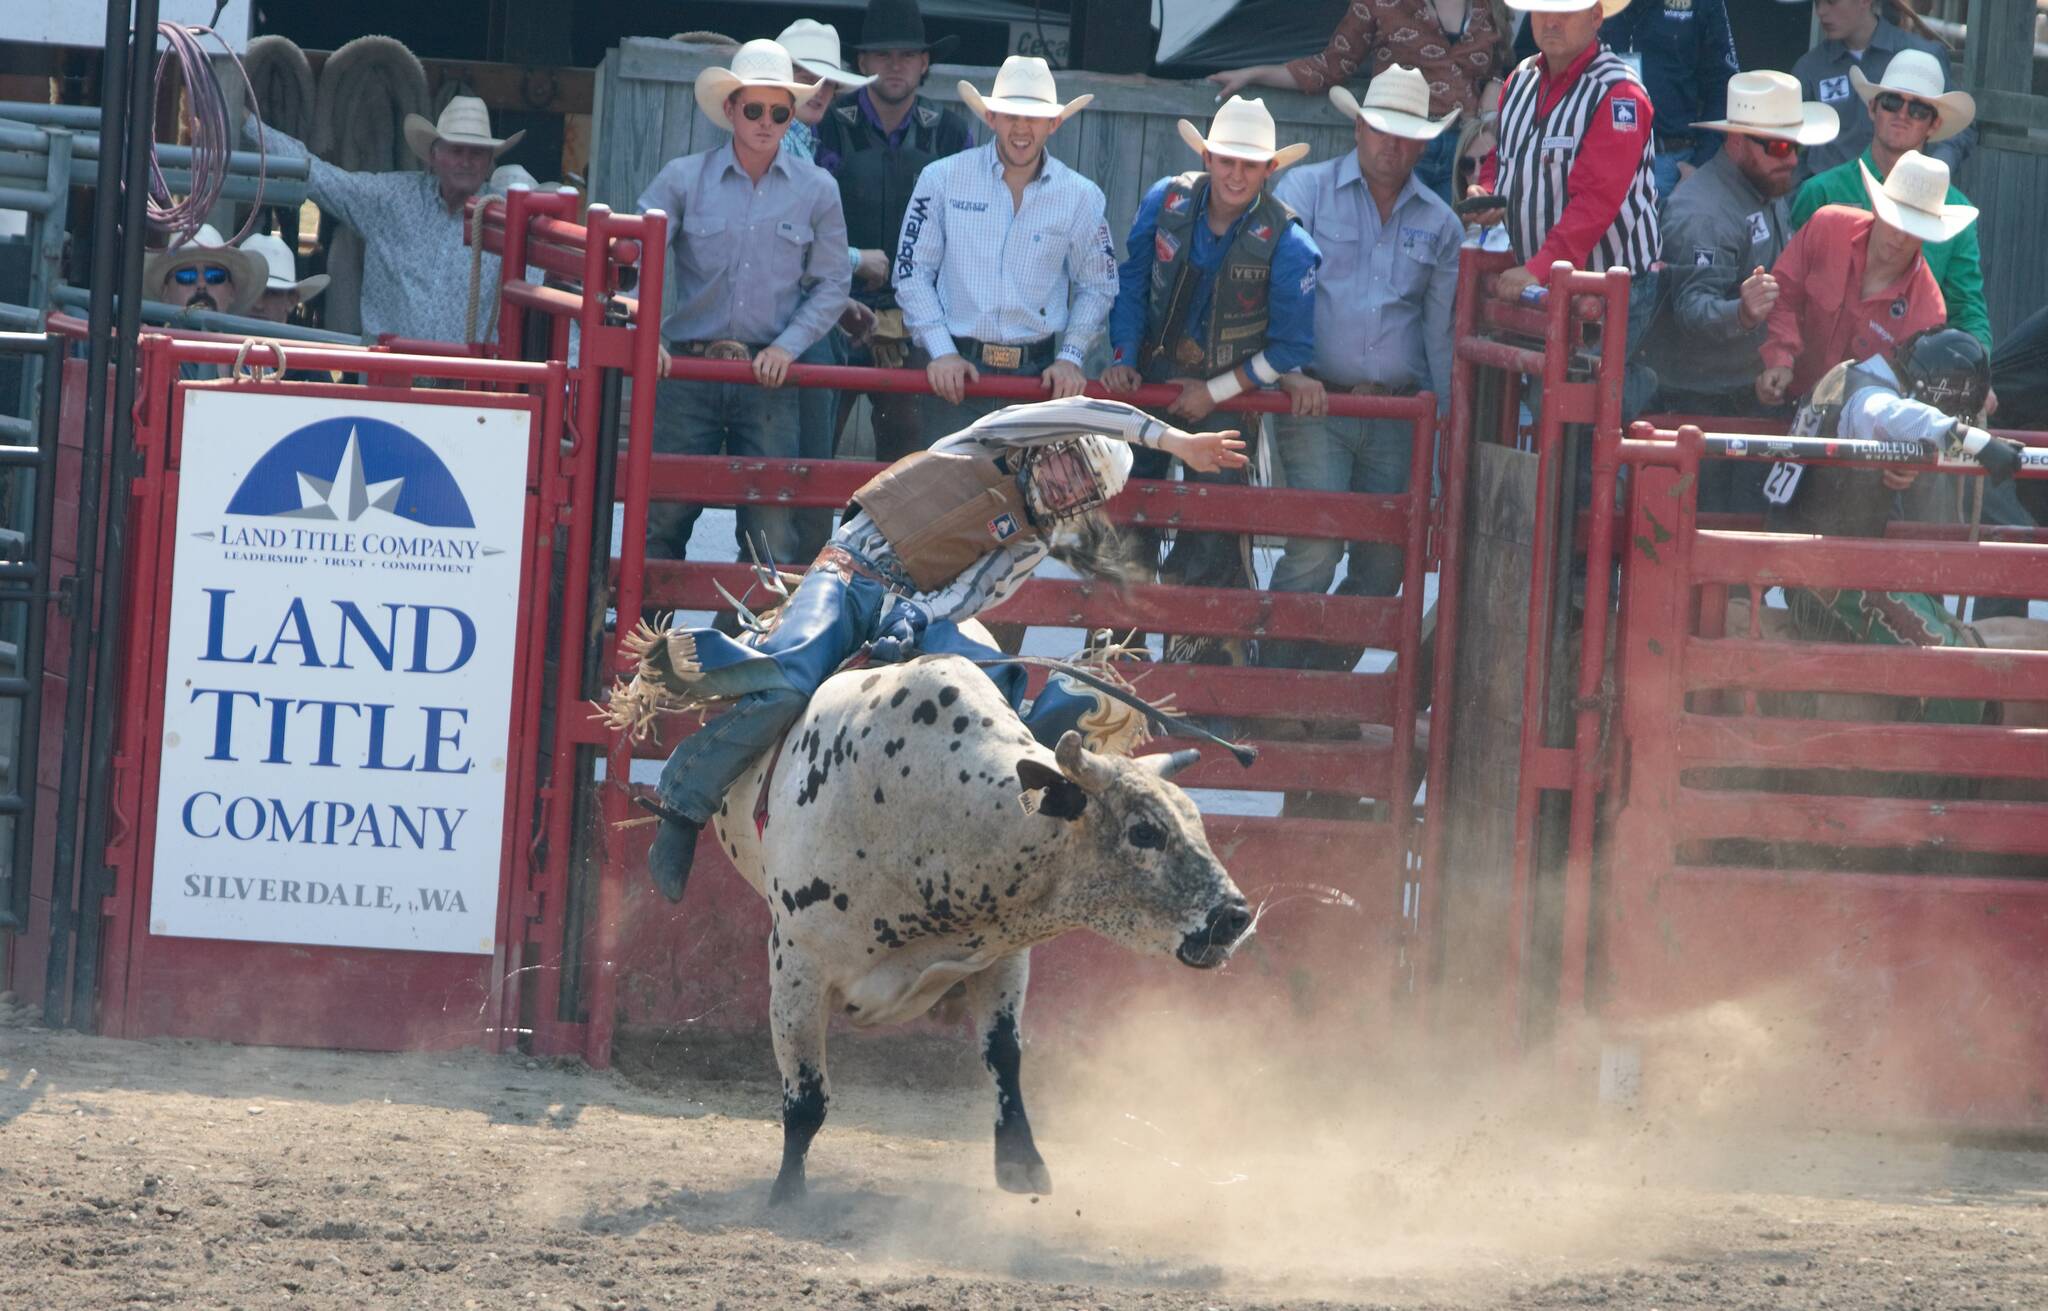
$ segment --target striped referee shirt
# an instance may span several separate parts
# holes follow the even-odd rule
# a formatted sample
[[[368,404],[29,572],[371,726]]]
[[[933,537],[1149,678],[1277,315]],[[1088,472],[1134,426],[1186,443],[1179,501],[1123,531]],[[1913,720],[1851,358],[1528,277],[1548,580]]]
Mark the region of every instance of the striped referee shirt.
[[[1596,42],[1559,75],[1550,75],[1545,57],[1539,54],[1517,66],[1502,93],[1499,127],[1499,187],[1508,202],[1506,223],[1513,249],[1537,280],[1547,282],[1551,263],[1562,258],[1582,270],[1601,271],[1618,265],[1646,272],[1659,256],[1657,197],[1652,174],[1654,151],[1653,112],[1646,92],[1623,60]]]

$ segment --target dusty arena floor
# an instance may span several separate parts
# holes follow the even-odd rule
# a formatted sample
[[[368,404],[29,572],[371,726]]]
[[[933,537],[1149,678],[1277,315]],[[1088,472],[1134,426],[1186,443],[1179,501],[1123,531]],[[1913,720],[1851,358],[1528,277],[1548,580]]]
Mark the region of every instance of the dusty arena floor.
[[[771,1214],[764,1199],[780,1141],[768,1053],[669,1036],[632,1043],[615,1073],[485,1055],[385,1056],[109,1040],[41,1031],[0,1008],[0,1308],[81,1311],[128,1306],[379,1308],[1061,1308],[1145,1311],[1256,1306],[1450,1308],[2039,1308],[2048,1305],[2048,1158],[2034,1151],[1843,1134],[1766,1134],[1700,1107],[1616,1117],[1560,1111],[1493,1078],[1434,1077],[1401,1090],[1365,1071],[1199,1044],[1110,1041],[1092,1055],[1029,1054],[1025,1076],[1057,1192],[1037,1203],[993,1189],[986,1098],[965,1061],[928,1040],[839,1039],[832,1117],[812,1154],[813,1199],[803,1209]]]

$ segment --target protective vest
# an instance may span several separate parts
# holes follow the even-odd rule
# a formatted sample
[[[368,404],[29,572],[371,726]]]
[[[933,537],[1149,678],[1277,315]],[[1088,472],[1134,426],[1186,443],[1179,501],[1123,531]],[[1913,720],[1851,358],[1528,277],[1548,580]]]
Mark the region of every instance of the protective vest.
[[[1548,114],[1538,113],[1541,77],[1533,56],[1516,68],[1499,112],[1499,193],[1507,199],[1506,223],[1514,253],[1521,261],[1535,257],[1570,200],[1568,177],[1593,113],[1625,113],[1632,105],[1617,109],[1605,103],[1608,90],[1617,83],[1638,81],[1624,61],[1604,46]],[[1614,222],[1593,246],[1585,265],[1589,272],[1623,265],[1640,274],[1653,268],[1660,242],[1656,193],[1652,176],[1653,133],[1639,129],[1641,148],[1634,175]]]
[[[939,157],[941,141],[972,141],[972,135],[956,110],[935,104],[920,95],[913,102],[900,148],[890,151],[887,139],[861,111],[853,95],[837,101],[819,125],[820,154],[837,153],[839,160],[836,176],[840,189],[849,245],[855,249],[878,249],[894,259],[912,192],[924,167]],[[886,286],[872,292],[858,291],[859,299],[881,309],[895,306],[893,291]]]
[[[1766,482],[1767,524],[1775,531],[1861,537],[1881,537],[1892,510],[1894,493],[1884,486],[1879,470],[1844,466],[1805,466],[1787,461],[1774,465]],[[1896,392],[1896,386],[1886,377],[1857,368],[1853,361],[1843,361],[1827,373],[1798,412],[1791,429],[1794,436],[1837,438],[1841,415],[1848,399],[1864,388],[1873,386]],[[1789,484],[1781,502],[1773,491]]]
[[[1154,258],[1149,288],[1148,336],[1141,354],[1141,368],[1158,375],[1209,377],[1225,372],[1260,351],[1266,343],[1271,261],[1286,228],[1299,220],[1291,209],[1264,191],[1240,224],[1213,282],[1207,324],[1187,323],[1200,274],[1191,260],[1193,229],[1210,187],[1207,174],[1196,171],[1170,179],[1157,219]]]
[[[852,497],[853,504],[868,514],[896,553],[900,565],[921,591],[939,590],[992,551],[1036,533],[1018,477],[987,456],[958,452],[924,451],[900,460],[862,486]]]

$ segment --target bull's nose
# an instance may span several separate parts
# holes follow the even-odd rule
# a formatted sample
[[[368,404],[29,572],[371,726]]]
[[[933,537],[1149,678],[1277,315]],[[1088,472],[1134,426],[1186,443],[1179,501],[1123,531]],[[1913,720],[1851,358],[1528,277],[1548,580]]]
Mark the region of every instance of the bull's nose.
[[[1206,917],[1203,927],[1187,935],[1176,954],[1183,963],[1198,968],[1212,968],[1223,963],[1228,957],[1231,947],[1241,939],[1252,925],[1252,914],[1242,898],[1233,898],[1213,908]]]

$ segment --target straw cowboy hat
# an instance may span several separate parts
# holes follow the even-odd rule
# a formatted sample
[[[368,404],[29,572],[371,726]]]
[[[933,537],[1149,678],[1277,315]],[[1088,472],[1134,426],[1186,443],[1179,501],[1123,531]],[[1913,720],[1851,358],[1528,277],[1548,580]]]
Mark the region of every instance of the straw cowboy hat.
[[[1084,94],[1062,105],[1057,94],[1053,75],[1046,61],[1041,57],[1013,55],[1006,59],[995,77],[991,93],[986,98],[965,79],[958,82],[960,96],[985,123],[993,113],[1003,113],[1030,118],[1052,118],[1064,122],[1092,102],[1093,94]]]
[[[1234,96],[1214,115],[1207,138],[1186,119],[1179,120],[1177,126],[1182,140],[1198,154],[1208,153],[1260,163],[1271,161],[1277,171],[1301,159],[1311,149],[1305,142],[1276,149],[1276,125],[1263,100]]]
[[[1505,0],[1509,8],[1526,12],[1577,12],[1590,7],[1594,0]],[[1630,0],[1599,0],[1603,18],[1612,17],[1628,7]]]
[[[697,78],[693,90],[700,110],[729,131],[733,128],[726,109],[726,102],[734,92],[748,88],[759,87],[787,91],[796,102],[808,99],[814,88],[795,81],[790,53],[776,42],[768,39],[753,39],[741,45],[733,54],[729,68],[707,68]]]
[[[457,145],[490,147],[495,155],[501,155],[521,140],[525,134],[523,130],[503,139],[492,137],[488,109],[483,99],[467,96],[455,96],[441,111],[437,122],[430,122],[420,114],[407,114],[404,125],[406,140],[421,161],[431,163],[433,145],[438,139]]]
[[[1867,107],[1880,92],[1890,91],[1934,105],[1940,114],[1930,138],[1930,143],[1943,141],[1953,137],[1970,125],[1975,115],[1974,97],[1963,91],[1944,91],[1946,76],[1941,63],[1931,54],[1918,50],[1904,50],[1893,56],[1879,82],[1866,78],[1859,67],[1851,67],[1850,78],[1853,88]]]
[[[1378,131],[1407,139],[1424,141],[1433,140],[1452,124],[1460,112],[1455,108],[1439,121],[1428,116],[1430,95],[1427,81],[1418,70],[1396,64],[1390,66],[1371,80],[1362,104],[1343,85],[1332,85],[1328,92],[1329,101],[1348,118],[1359,118]]]
[[[219,305],[221,312],[240,315],[252,307],[266,289],[269,268],[261,255],[226,245],[218,231],[210,225],[202,225],[189,241],[165,250],[151,252],[146,258],[142,281],[145,298],[160,299],[173,274],[181,268],[217,265],[228,269],[233,280],[234,294],[231,302]]]
[[[326,274],[318,274],[302,279],[296,279],[296,264],[292,253],[283,240],[273,234],[256,234],[244,239],[240,248],[243,252],[255,254],[265,262],[267,277],[262,287],[263,291],[296,291],[302,301],[314,299],[325,290],[331,278]]]
[[[1839,116],[1831,105],[1801,101],[1799,80],[1787,73],[1771,71],[1750,71],[1733,74],[1726,86],[1727,116],[1723,119],[1693,123],[1692,127],[1742,135],[1789,141],[1802,146],[1819,145],[1834,139],[1839,134]]]
[[[1902,156],[1881,184],[1859,158],[1858,166],[1875,215],[1882,222],[1924,242],[1943,243],[1963,233],[1976,219],[1979,211],[1974,206],[1945,203],[1950,187],[1950,172],[1946,163],[1911,150]]]
[[[927,52],[933,62],[941,62],[957,43],[958,37],[947,35],[934,42],[927,40],[921,11],[916,0],[870,0],[864,18],[859,40],[852,47],[857,51],[892,50],[921,50]]]
[[[810,19],[799,19],[783,30],[775,40],[789,53],[793,64],[823,81],[848,89],[855,89],[869,85],[875,78],[848,71],[842,64],[840,36],[833,26]]]

